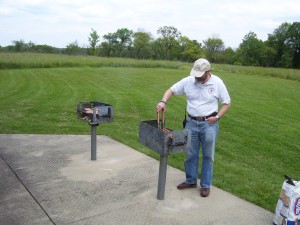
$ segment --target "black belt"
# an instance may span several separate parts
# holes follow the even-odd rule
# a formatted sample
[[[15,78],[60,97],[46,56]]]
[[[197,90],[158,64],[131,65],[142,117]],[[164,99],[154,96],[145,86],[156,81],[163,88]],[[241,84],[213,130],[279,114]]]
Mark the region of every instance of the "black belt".
[[[219,113],[215,112],[207,116],[201,117],[202,116],[194,117],[188,114],[189,117],[194,120],[200,121],[204,121],[208,119],[210,117],[215,116]]]

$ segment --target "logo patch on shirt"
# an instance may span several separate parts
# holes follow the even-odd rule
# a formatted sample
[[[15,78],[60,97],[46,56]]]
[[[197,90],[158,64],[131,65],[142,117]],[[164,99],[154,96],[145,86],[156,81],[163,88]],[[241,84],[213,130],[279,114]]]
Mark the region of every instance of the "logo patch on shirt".
[[[212,87],[208,89],[209,94],[213,94],[215,91],[216,90]]]

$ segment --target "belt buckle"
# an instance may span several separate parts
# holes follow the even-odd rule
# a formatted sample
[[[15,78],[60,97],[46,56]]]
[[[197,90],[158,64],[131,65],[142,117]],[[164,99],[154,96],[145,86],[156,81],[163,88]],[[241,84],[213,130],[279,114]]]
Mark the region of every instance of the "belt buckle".
[[[200,116],[195,118],[197,119],[195,120],[199,121],[203,121],[203,118],[205,118]]]

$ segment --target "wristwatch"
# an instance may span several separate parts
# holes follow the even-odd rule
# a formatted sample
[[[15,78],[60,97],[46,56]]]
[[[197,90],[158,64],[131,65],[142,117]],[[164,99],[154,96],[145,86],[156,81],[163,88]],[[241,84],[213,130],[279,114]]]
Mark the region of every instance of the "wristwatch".
[[[219,116],[218,115],[214,116],[219,120]]]

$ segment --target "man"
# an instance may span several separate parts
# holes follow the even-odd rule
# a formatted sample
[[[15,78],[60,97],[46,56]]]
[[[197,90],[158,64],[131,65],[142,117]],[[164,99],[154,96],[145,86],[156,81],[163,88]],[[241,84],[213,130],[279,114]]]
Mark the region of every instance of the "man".
[[[199,155],[200,147],[202,147],[202,165],[200,183],[200,195],[203,197],[207,197],[210,193],[210,189],[213,177],[213,168],[215,148],[219,127],[218,120],[222,118],[229,108],[231,100],[226,87],[220,78],[212,74],[210,70],[211,68],[210,63],[206,59],[200,58],[195,62],[190,74],[190,76],[188,76],[176,83],[169,89],[165,93],[161,101],[157,104],[156,109],[158,113],[161,110],[166,110],[167,101],[174,95],[180,95],[185,94],[187,98],[187,111],[188,115],[186,129],[191,129],[191,148],[189,152],[187,152],[186,159],[184,163],[186,176],[186,180],[176,187],[180,190],[197,187],[197,183],[199,160]],[[220,109],[218,109],[219,101],[222,105]]]

